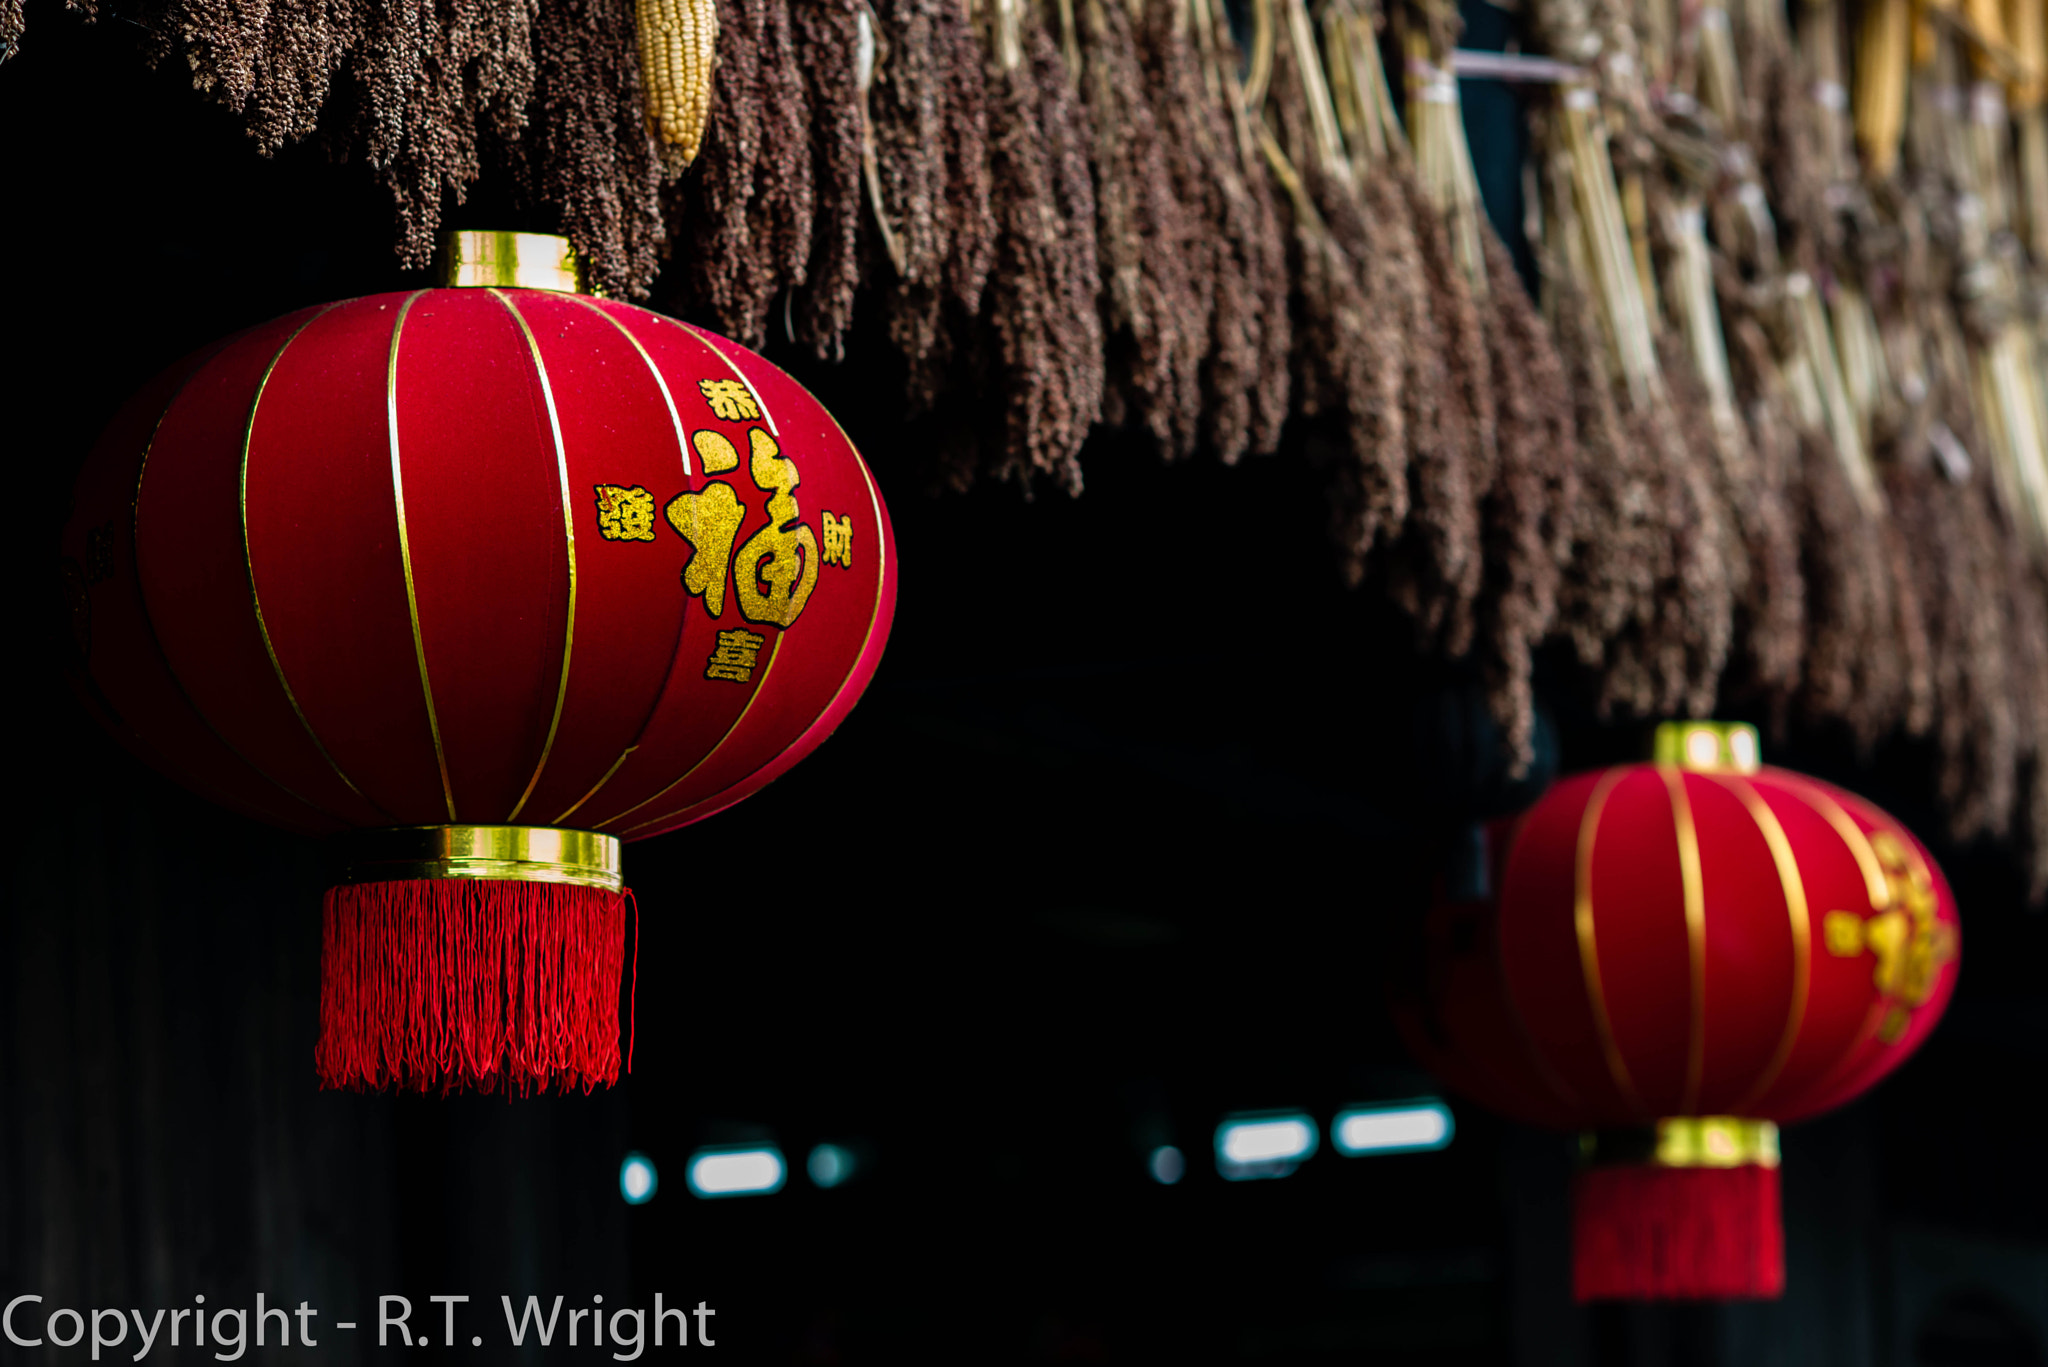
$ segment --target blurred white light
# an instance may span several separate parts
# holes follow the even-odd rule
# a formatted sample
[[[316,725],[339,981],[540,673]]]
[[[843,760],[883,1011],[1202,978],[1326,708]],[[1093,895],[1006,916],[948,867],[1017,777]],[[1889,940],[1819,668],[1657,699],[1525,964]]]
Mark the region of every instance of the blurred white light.
[[[652,1199],[658,1187],[658,1175],[654,1164],[644,1155],[637,1152],[629,1152],[622,1161],[619,1177],[620,1192],[628,1205],[641,1205]]]
[[[1159,1184],[1170,1185],[1178,1183],[1185,1173],[1185,1157],[1176,1146],[1164,1145],[1154,1149],[1149,1157],[1148,1168],[1151,1175]]]
[[[1450,1111],[1441,1101],[1429,1100],[1395,1105],[1355,1108],[1340,1113],[1333,1124],[1333,1140],[1338,1151],[1349,1156],[1371,1154],[1428,1151],[1447,1147],[1454,1135],[1454,1124]]]
[[[1757,735],[1746,727],[1735,730],[1729,737],[1729,747],[1731,760],[1736,768],[1744,770],[1754,769],[1759,763]]]
[[[1700,728],[1688,731],[1685,740],[1688,763],[1704,769],[1718,767],[1722,748],[1720,735],[1712,729]]]
[[[688,1185],[694,1194],[703,1198],[774,1193],[784,1185],[787,1170],[781,1152],[768,1146],[740,1149],[700,1150],[690,1161],[686,1173]]]
[[[838,1145],[827,1143],[814,1146],[807,1160],[807,1172],[813,1184],[822,1189],[828,1189],[844,1183],[852,1176],[855,1166],[855,1156],[848,1150]]]
[[[1229,1180],[1284,1177],[1316,1151],[1320,1136],[1314,1121],[1307,1114],[1291,1113],[1229,1119],[1217,1127],[1215,1142],[1218,1171]]]

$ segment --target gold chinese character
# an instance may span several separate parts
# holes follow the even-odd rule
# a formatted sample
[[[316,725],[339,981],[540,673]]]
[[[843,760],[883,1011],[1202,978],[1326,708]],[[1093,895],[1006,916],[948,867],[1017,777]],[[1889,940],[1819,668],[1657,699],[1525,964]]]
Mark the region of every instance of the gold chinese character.
[[[733,488],[725,481],[714,481],[700,492],[677,495],[663,510],[670,525],[693,548],[693,555],[682,571],[682,582],[686,593],[703,598],[710,618],[722,617],[731,549],[745,510]]]
[[[594,485],[600,535],[607,540],[655,541],[654,519],[655,506],[652,494],[642,486]]]
[[[735,379],[706,379],[699,382],[700,391],[718,418],[728,421],[748,421],[761,419],[761,413],[751,392],[743,382]]]
[[[720,433],[705,428],[693,434],[692,442],[702,461],[704,473],[713,474],[723,473],[737,468],[740,462],[738,453],[732,442]]]
[[[781,454],[774,438],[763,428],[750,428],[750,473],[758,488],[771,493],[767,506],[769,522],[740,548],[734,576],[741,614],[749,621],[788,627],[798,619],[819,575],[817,539],[811,528],[797,521],[801,513],[793,494],[800,482],[795,463]]]
[[[836,517],[831,511],[826,510],[822,512],[824,543],[822,558],[824,564],[835,564],[843,568],[851,568],[851,548],[853,529],[850,515]]]
[[[1823,939],[1829,954],[1840,957],[1859,957],[1864,950],[1864,926],[1862,918],[1854,912],[1838,910],[1827,912],[1823,919]]]
[[[717,632],[717,645],[708,660],[705,678],[747,683],[757,663],[757,652],[767,639],[762,635],[741,629]]]
[[[1891,831],[1878,831],[1870,834],[1870,847],[1882,871],[1885,885],[1881,898],[1873,898],[1872,915],[1866,919],[1851,911],[1830,911],[1822,919],[1822,940],[1831,955],[1856,958],[1867,951],[1873,956],[1872,984],[1878,993],[1890,1000],[1876,1037],[1887,1045],[1903,1038],[1913,1011],[1933,995],[1944,966],[1957,957],[1956,927],[1939,919],[1932,870],[1914,847]]]
[[[1910,1014],[1905,1008],[1895,1005],[1886,1014],[1879,1029],[1877,1036],[1880,1042],[1888,1045],[1897,1043],[1904,1035],[1910,1023]]]

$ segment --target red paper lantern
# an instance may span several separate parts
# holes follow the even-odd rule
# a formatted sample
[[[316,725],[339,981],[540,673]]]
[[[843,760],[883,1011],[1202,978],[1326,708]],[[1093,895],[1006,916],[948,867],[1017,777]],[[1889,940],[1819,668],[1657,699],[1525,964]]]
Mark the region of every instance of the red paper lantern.
[[[701,820],[757,791],[821,742],[855,703],[878,662],[893,612],[896,568],[888,518],[871,474],[829,414],[788,376],[738,345],[647,310],[573,294],[559,240],[472,234],[454,244],[456,278],[493,283],[539,277],[552,288],[444,288],[374,296],[301,311],[223,341],[158,377],[113,422],[84,468],[64,543],[83,693],[108,726],[142,757],[196,792],[271,824],[337,836],[341,882],[326,898],[319,1073],[328,1086],[588,1087],[616,1080],[626,911],[617,846]]]
[[[1746,727],[1666,727],[1659,750],[1670,762],[1624,766],[1562,780],[1495,842],[1496,894],[1491,903],[1439,905],[1428,922],[1425,981],[1396,1010],[1413,1049],[1452,1087],[1501,1112],[1538,1125],[1595,1132],[1575,1190],[1575,1282],[1579,1299],[1777,1296],[1783,1285],[1775,1123],[1804,1118],[1846,1102],[1898,1066],[1934,1027],[1953,989],[1960,938],[1954,899],[1928,851],[1893,818],[1853,795],[1791,772],[1754,766],[1755,734]]]

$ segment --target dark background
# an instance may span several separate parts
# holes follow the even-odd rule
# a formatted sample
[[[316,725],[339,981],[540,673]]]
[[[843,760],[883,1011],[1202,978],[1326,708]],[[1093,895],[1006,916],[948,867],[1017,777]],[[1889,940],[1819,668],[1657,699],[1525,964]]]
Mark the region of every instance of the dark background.
[[[62,688],[52,566],[73,472],[98,428],[134,387],[191,347],[308,302],[420,283],[391,267],[386,206],[361,165],[330,165],[310,146],[267,162],[174,71],[147,71],[134,25],[111,14],[93,27],[39,0],[23,51],[0,68],[0,380],[14,680],[0,948],[0,1296],[43,1293],[42,1309],[282,1302],[373,1322],[377,1294],[469,1293],[483,1361],[507,1360],[496,1296],[710,1303],[722,1358],[779,1363],[1058,1362],[1881,1364],[1971,1367],[2041,1362],[2048,1331],[2048,1189],[2037,1095],[2048,1028],[2042,936],[2006,851],[1939,849],[1968,919],[1966,967],[1950,1017],[1912,1066],[1865,1101],[1784,1136],[1790,1291],[1779,1304],[1582,1310],[1570,1306],[1566,1214],[1573,1143],[1457,1107],[1457,1141],[1442,1154],[1349,1160],[1326,1149],[1284,1182],[1222,1183],[1208,1158],[1215,1122],[1231,1111],[1300,1105],[1325,1125],[1340,1105],[1427,1091],[1385,1020],[1380,983],[1466,821],[1528,797],[1500,782],[1467,678],[1417,660],[1402,623],[1333,572],[1314,463],[1298,450],[1240,468],[1164,467],[1112,435],[1089,450],[1086,495],[929,492],[927,455],[891,412],[887,346],[857,343],[839,369],[769,346],[839,414],[880,475],[899,531],[903,590],[890,651],[866,699],[826,747],[753,801],[627,854],[643,915],[635,1073],[608,1094],[518,1102],[321,1095],[313,1082],[321,852],[193,800],[109,743]],[[1858,758],[1832,736],[1793,731],[1769,754],[1864,792],[1930,835],[1926,755],[1909,745]],[[695,1201],[682,1173],[697,1144],[775,1139],[793,1164],[789,1188],[767,1199]],[[1546,663],[1546,770],[1632,757],[1642,734],[1593,724],[1568,671]],[[1517,128],[1511,96],[1473,91],[1474,140],[1497,171]],[[800,1171],[819,1140],[851,1144],[870,1161],[850,1186],[821,1192]],[[633,1148],[661,1165],[663,1191],[640,1209],[619,1199],[618,1162]],[[740,849],[767,873],[705,892],[704,864]],[[1181,1185],[1153,1184],[1143,1156],[1170,1141],[1191,1159]],[[325,1338],[315,1361],[367,1356],[363,1334]]]

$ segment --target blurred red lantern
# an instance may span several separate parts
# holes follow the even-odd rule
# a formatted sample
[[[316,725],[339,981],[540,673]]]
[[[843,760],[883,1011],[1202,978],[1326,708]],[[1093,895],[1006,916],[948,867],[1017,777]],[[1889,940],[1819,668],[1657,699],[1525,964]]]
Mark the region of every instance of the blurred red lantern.
[[[1752,729],[1690,724],[1660,731],[1660,763],[1616,767],[1563,780],[1496,840],[1493,901],[1438,906],[1427,925],[1424,982],[1396,1006],[1410,1045],[1451,1087],[1490,1107],[1534,1124],[1592,1132],[1575,1191],[1575,1282],[1578,1299],[1775,1297],[1784,1287],[1775,1126],[1846,1102],[1899,1065],[1934,1027],[1954,987],[1960,937],[1954,900],[1927,850],[1892,818],[1855,796],[1795,773],[1757,767]]]
[[[63,546],[84,695],[108,726],[142,757],[198,793],[279,827],[338,836],[340,882],[326,900],[319,1075],[327,1086],[586,1088],[616,1080],[626,911],[617,846],[703,819],[755,792],[820,743],[852,707],[878,663],[894,608],[895,564],[888,518],[870,473],[830,416],[787,375],[737,345],[644,309],[578,295],[561,239],[462,233],[451,244],[449,275],[467,285],[542,283],[545,288],[444,288],[368,297],[302,311],[231,337],[160,376],[115,419],[86,464]]]

